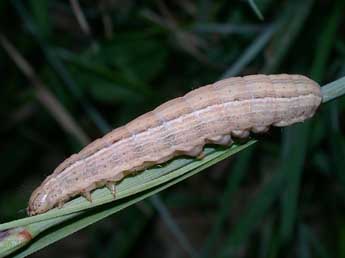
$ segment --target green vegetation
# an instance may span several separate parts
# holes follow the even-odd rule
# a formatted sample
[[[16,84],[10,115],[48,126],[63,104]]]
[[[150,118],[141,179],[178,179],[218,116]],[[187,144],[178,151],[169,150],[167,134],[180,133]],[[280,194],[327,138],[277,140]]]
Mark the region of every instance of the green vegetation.
[[[27,1],[13,0],[0,2],[1,23],[0,40],[0,69],[3,78],[0,90],[2,148],[0,182],[0,256],[24,257],[35,252],[31,257],[96,257],[270,257],[345,257],[345,143],[343,114],[345,110],[345,98],[337,98],[345,94],[345,66],[344,1],[296,0],[200,1],[115,1],[111,0],[91,1]],[[64,208],[33,217],[26,217],[25,208],[32,190],[67,156],[79,150],[90,141],[123,124],[163,102],[197,87],[226,77],[257,73],[292,73],[305,74],[323,85],[324,103],[314,118],[302,124],[282,129],[274,128],[268,133],[226,148],[208,146],[203,160],[180,158],[125,179],[117,186],[117,202],[106,188],[94,191],[92,205],[80,196],[66,204]]]

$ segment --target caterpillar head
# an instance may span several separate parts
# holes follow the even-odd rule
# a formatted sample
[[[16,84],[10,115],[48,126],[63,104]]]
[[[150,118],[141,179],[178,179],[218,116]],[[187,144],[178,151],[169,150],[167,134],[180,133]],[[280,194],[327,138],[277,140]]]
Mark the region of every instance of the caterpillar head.
[[[50,192],[46,190],[45,191],[44,186],[42,187],[37,188],[32,194],[30,198],[28,207],[27,208],[27,212],[29,216],[31,216],[43,213],[54,207],[56,202],[52,200],[52,196],[48,193]]]

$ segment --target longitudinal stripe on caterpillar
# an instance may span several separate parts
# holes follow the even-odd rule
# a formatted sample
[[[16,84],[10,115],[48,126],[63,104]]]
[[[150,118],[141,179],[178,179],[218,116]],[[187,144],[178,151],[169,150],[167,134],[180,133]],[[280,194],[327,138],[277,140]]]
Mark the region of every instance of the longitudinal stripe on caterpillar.
[[[248,136],[250,131],[255,132],[264,132],[271,126],[284,126],[303,121],[312,116],[321,102],[320,86],[303,75],[258,75],[230,78],[193,90],[182,97],[171,100],[151,111],[135,119],[126,125],[116,129],[85,147],[81,152],[73,155],[58,166],[55,170],[33,193],[29,202],[28,213],[32,215],[44,212],[56,206],[60,206],[71,197],[81,194],[90,199],[90,191],[98,187],[106,185],[114,192],[114,185],[125,176],[133,172],[143,170],[156,164],[160,164],[180,155],[198,156],[202,151],[204,145],[208,143],[227,145],[232,142],[231,136],[244,138]]]

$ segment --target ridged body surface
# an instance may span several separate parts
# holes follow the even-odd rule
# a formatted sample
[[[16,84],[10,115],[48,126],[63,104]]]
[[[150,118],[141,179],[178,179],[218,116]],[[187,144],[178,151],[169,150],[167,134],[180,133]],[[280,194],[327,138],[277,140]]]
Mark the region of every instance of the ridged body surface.
[[[229,78],[194,90],[181,97],[169,101],[159,106],[153,110],[116,129],[88,145],[77,154],[72,155],[57,167],[32,194],[27,212],[32,215],[44,212],[79,194],[87,194],[97,187],[116,183],[125,176],[133,172],[143,170],[156,164],[164,163],[176,156],[183,155],[196,156],[200,154],[205,144],[210,143],[226,145],[231,143],[231,136],[244,138],[248,136],[250,131],[257,132],[264,132],[271,126],[287,126],[297,122],[301,122],[312,116],[321,102],[320,88],[318,84],[304,76],[283,74],[279,75],[257,75]]]

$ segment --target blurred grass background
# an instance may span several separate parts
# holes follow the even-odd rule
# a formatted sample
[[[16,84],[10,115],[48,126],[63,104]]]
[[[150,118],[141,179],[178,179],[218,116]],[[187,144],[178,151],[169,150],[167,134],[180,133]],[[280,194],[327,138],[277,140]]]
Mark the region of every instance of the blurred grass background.
[[[163,102],[193,89],[224,77],[260,73],[293,73],[304,74],[323,84],[345,75],[345,1],[299,0],[274,1],[270,0],[216,1],[203,0],[195,1],[130,1],[103,0],[97,1],[13,0],[0,2],[1,37],[0,70],[3,80],[0,89],[0,113],[3,123],[1,127],[0,221],[8,221],[22,216],[31,192],[64,158],[77,151],[87,142],[149,110]],[[114,257],[345,257],[345,148],[343,115],[345,106],[343,98],[322,106],[317,116],[311,121],[285,129],[273,129],[268,134],[258,137],[259,143],[247,150],[210,168],[208,172],[193,177],[161,193],[159,197],[124,210],[36,253],[33,257]],[[12,52],[6,48],[6,41],[12,48]],[[23,59],[14,53],[23,55]]]

